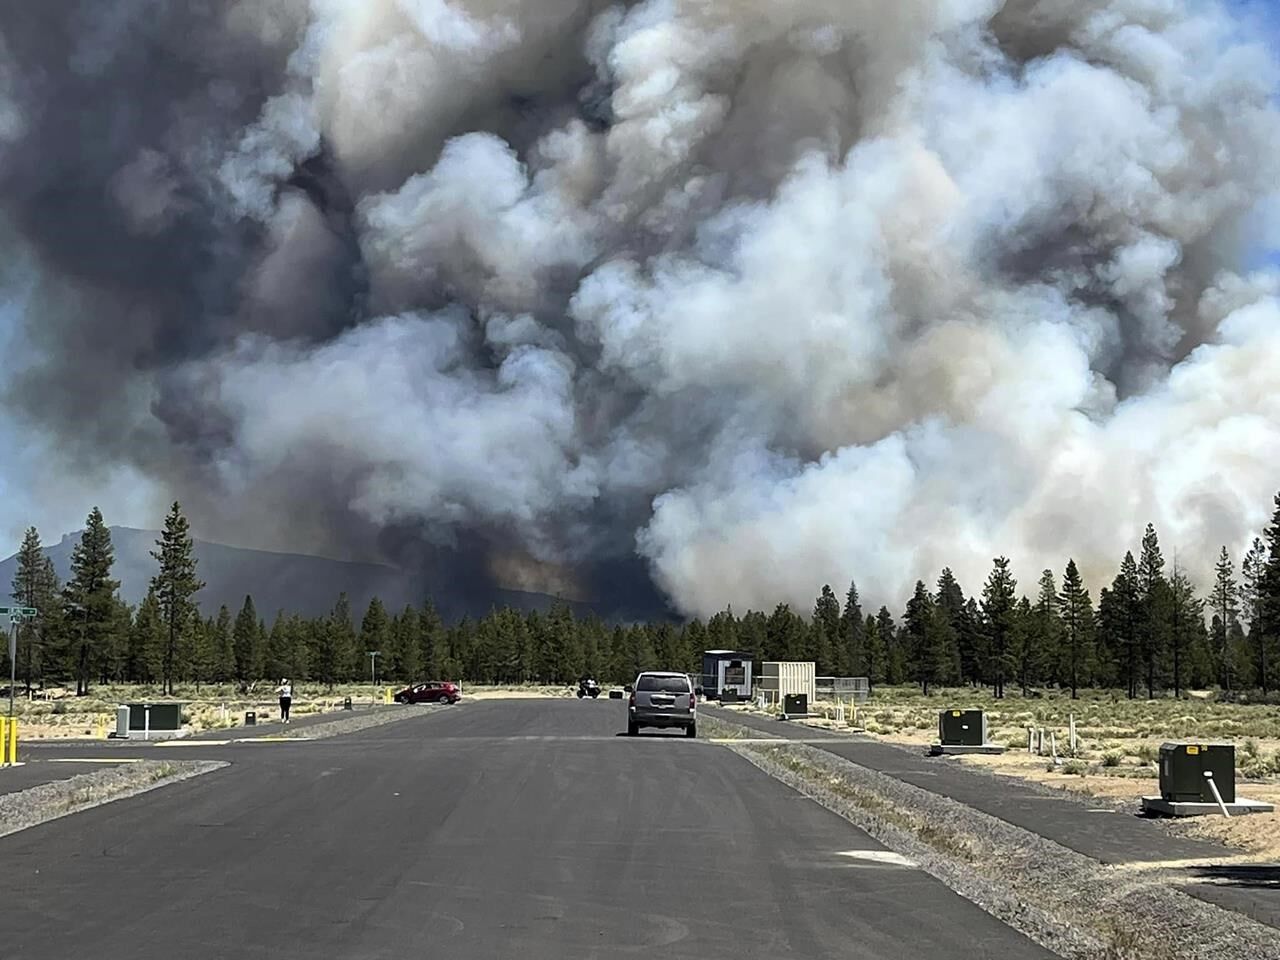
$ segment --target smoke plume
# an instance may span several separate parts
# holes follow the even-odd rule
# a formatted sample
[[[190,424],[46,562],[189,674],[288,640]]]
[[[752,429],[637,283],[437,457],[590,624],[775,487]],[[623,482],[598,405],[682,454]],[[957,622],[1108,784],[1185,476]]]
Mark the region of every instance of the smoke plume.
[[[655,588],[686,614],[787,601],[807,607],[817,585],[857,579],[867,597],[893,603],[946,563],[973,590],[1000,553],[1025,577],[1073,556],[1096,585],[1153,520],[1184,566],[1202,574],[1220,546],[1246,544],[1280,482],[1280,280],[1250,259],[1269,240],[1280,168],[1277,62],[1237,13],[1211,0],[377,0],[244,0],[221,4],[50,0],[9,4],[0,15],[0,239],[25,291],[22,335],[33,359],[8,381],[8,406],[56,444],[64,471],[128,465],[185,503],[201,533],[248,544],[456,563],[470,577],[632,601]]]

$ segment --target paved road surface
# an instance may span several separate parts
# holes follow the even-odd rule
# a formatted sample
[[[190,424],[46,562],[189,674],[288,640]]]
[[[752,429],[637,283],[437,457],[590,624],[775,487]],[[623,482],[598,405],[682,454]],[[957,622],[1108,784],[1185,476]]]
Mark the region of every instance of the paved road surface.
[[[1000,777],[965,767],[953,759],[926,757],[923,750],[908,749],[873,740],[839,737],[809,726],[713,707],[703,712],[784,738],[804,738],[826,751],[930,791],[951,798],[1107,864],[1187,860],[1213,861],[1236,856],[1237,852],[1215,843],[1170,835],[1155,822],[1108,808],[1090,807],[1079,800],[1009,777]],[[1272,926],[1280,927],[1280,865],[1260,865],[1244,870],[1193,868],[1185,872],[1191,877],[1212,881],[1187,885],[1186,891],[1200,898]]]
[[[634,956],[721,958],[1038,958],[1051,956],[914,868],[881,862],[883,849],[850,824],[790,791],[724,748],[678,736],[620,737],[625,707],[615,701],[509,701],[471,704],[344,737],[306,743],[204,749],[200,755],[234,761],[218,772],[0,839],[7,892],[0,940],[4,955],[36,960],[88,953],[100,960],[169,960],[174,957],[362,960],[416,956],[556,960]]]

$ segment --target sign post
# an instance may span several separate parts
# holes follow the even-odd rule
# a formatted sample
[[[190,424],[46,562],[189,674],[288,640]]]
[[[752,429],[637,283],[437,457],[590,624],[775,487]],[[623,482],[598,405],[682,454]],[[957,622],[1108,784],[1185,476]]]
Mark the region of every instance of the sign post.
[[[32,619],[39,613],[35,608],[16,606],[11,607],[0,607],[0,615],[7,616],[9,621],[8,656],[10,663],[9,705],[8,713],[11,729],[9,734],[16,745],[16,726],[15,703],[17,638],[17,625],[24,620]]]
[[[381,655],[381,651],[367,651],[371,664],[371,682],[374,688],[371,704],[376,704],[377,698],[377,672],[376,668],[377,658]]]

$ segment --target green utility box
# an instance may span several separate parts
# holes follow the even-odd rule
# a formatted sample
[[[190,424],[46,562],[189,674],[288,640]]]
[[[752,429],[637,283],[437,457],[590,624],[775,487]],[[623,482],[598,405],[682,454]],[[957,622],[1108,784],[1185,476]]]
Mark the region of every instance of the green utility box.
[[[808,703],[807,694],[787,694],[784,698],[784,703],[783,712],[789,716],[799,716],[803,717],[808,715]]]
[[[163,702],[161,703],[128,703],[129,716],[128,727],[130,734],[138,732],[174,732],[182,729],[182,702]]]
[[[1224,803],[1235,803],[1235,772],[1234,745],[1230,743],[1208,743],[1196,741],[1180,741],[1162,743],[1159,755],[1159,776],[1161,796],[1167,802],[1216,803],[1215,797],[1208,783],[1212,779]]]
[[[984,712],[980,710],[953,710],[942,710],[939,715],[939,734],[940,744],[944,746],[983,746],[987,740],[987,726]]]

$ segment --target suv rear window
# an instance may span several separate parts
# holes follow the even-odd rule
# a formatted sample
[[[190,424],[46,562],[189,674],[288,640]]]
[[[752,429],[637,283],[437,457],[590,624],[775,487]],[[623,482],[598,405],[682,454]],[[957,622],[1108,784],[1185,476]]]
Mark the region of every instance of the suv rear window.
[[[638,682],[636,690],[647,692],[684,693],[690,692],[689,681],[684,677],[641,676]]]

